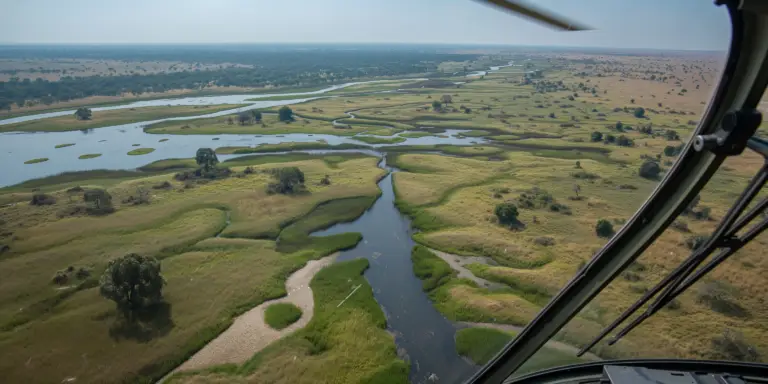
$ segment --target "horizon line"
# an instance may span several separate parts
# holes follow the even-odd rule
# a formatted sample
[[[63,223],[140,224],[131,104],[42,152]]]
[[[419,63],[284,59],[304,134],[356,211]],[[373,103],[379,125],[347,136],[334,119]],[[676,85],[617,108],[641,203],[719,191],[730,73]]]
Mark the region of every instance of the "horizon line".
[[[224,46],[241,45],[290,45],[294,46],[331,45],[347,46],[354,45],[390,45],[423,46],[467,47],[490,48],[547,48],[570,49],[607,49],[627,51],[635,50],[656,51],[701,52],[727,52],[728,49],[719,50],[695,48],[669,48],[635,47],[595,46],[542,45],[497,43],[453,43],[431,42],[4,42],[0,42],[0,46],[166,46],[170,45],[183,46],[203,46],[220,45]]]

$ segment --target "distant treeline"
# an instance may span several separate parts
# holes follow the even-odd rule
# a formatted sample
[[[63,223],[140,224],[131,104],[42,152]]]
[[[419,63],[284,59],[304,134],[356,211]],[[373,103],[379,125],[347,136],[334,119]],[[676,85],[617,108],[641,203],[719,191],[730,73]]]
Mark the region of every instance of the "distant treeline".
[[[352,79],[383,76],[396,76],[419,73],[430,73],[436,71],[438,64],[444,61],[474,60],[478,55],[448,54],[416,49],[349,49],[271,50],[262,49],[250,50],[226,46],[204,49],[198,46],[169,49],[159,49],[155,47],[121,48],[109,47],[74,48],[67,50],[56,47],[40,47],[36,49],[26,46],[3,51],[0,57],[8,57],[14,54],[16,58],[77,58],[138,61],[167,60],[195,63],[238,63],[251,65],[255,68],[233,68],[139,75],[63,77],[58,81],[18,79],[0,83],[0,109],[8,109],[11,104],[22,105],[30,101],[48,104],[96,95],[114,96],[124,93],[142,94],[148,92],[160,92],[173,89],[200,89],[212,86],[232,86],[255,87],[268,85],[281,86],[314,86],[341,82]]]

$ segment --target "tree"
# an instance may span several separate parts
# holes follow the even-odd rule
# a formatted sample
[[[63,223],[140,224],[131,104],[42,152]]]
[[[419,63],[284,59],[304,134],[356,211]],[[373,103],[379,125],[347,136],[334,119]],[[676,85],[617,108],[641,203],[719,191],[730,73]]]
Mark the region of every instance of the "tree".
[[[287,106],[282,106],[278,111],[278,117],[279,121],[285,122],[289,122],[294,120],[293,116],[293,112],[291,108]]]
[[[445,94],[441,96],[441,100],[443,104],[448,104],[452,103],[452,96],[448,94]]]
[[[646,160],[641,166],[639,170],[639,176],[649,179],[656,179],[660,173],[661,169],[659,165],[656,161],[650,160]]]
[[[630,147],[634,146],[634,142],[630,139],[624,135],[620,135],[617,140],[617,145],[621,146]]]
[[[433,110],[438,111],[440,111],[442,107],[442,103],[439,101],[434,101],[433,100],[432,105]]]
[[[303,172],[297,167],[284,167],[272,170],[273,176],[277,179],[277,183],[270,183],[267,189],[268,193],[273,193],[288,194],[303,191],[305,179]]]
[[[667,140],[672,141],[679,140],[680,138],[677,132],[674,130],[669,129],[669,130],[666,131],[665,134]]]
[[[239,113],[237,118],[240,125],[244,125],[248,124],[251,120],[251,114],[247,112],[242,112],[240,113]]]
[[[575,168],[580,169],[582,168],[581,165],[580,161],[577,160],[575,163]]]
[[[133,319],[134,313],[139,310],[162,300],[162,291],[165,281],[162,276],[160,262],[153,258],[132,253],[110,261],[104,273],[100,279],[100,295],[115,302],[119,311],[129,320]]]
[[[591,134],[591,141],[593,142],[597,142],[602,141],[603,137],[603,135],[601,132],[595,131]]]
[[[505,202],[497,205],[495,208],[494,212],[498,219],[499,223],[507,225],[514,224],[517,220],[518,214],[518,210],[516,206],[509,202]]]
[[[74,114],[75,117],[79,120],[90,120],[92,115],[92,111],[88,108],[83,107],[79,108],[78,108]]]
[[[623,123],[619,121],[617,121],[615,125],[615,129],[618,131],[622,132],[623,130]]]
[[[106,190],[102,189],[90,189],[84,191],[83,197],[84,201],[93,205],[90,209],[93,213],[101,214],[102,213],[110,213],[114,211],[112,204],[112,197]]]
[[[577,197],[579,197],[579,194],[581,190],[579,185],[578,184],[574,184],[573,189]]]
[[[611,134],[607,134],[606,136],[605,134],[604,141],[606,143],[615,143],[616,141],[616,137]]]
[[[196,153],[195,159],[197,164],[202,167],[206,171],[208,171],[219,163],[219,161],[214,150],[210,148],[199,148]]]
[[[611,236],[615,233],[612,224],[608,220],[602,219],[598,219],[597,223],[595,228],[597,236],[606,238]]]
[[[641,118],[645,117],[645,112],[644,108],[640,107],[639,107],[634,110],[634,116],[637,118]]]
[[[664,154],[669,157],[673,157],[677,155],[679,152],[678,147],[674,146],[666,146],[664,149]]]
[[[252,117],[254,121],[254,122],[258,123],[261,122],[262,118],[262,113],[259,111],[255,110],[251,110]]]
[[[11,109],[12,102],[10,100],[4,99],[0,99],[0,110],[5,110],[10,111]]]

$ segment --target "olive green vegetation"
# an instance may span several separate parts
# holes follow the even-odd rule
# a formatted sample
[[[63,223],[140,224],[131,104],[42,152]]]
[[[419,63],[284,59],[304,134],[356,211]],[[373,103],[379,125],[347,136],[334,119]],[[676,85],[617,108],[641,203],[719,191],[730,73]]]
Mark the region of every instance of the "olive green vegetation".
[[[401,137],[388,138],[372,136],[355,136],[354,139],[360,141],[370,144],[395,144],[400,143],[406,141],[406,139]]]
[[[428,136],[434,136],[434,134],[429,132],[417,131],[413,131],[409,132],[406,132],[399,135],[398,134],[399,137],[412,138],[418,138]]]
[[[96,158],[102,156],[102,154],[84,154],[77,157],[80,159],[89,159]]]
[[[322,98],[329,97],[327,96],[321,96],[321,97],[309,95],[274,95],[258,98],[249,98],[244,101],[252,101],[256,102],[261,101],[277,101],[290,100],[294,100],[313,97]]]
[[[34,158],[36,159],[31,159],[24,162],[24,164],[33,164],[38,163],[45,162],[49,160],[48,158]]]
[[[274,329],[280,330],[294,323],[300,319],[302,315],[302,310],[292,303],[278,303],[267,306],[264,314],[265,322]]]
[[[461,329],[456,332],[456,347],[457,353],[468,358],[477,365],[484,365],[491,359],[508,343],[516,336],[515,332],[498,330],[489,328],[478,327]],[[562,351],[552,347],[544,346],[514,374],[518,375],[533,372],[549,368],[586,362],[588,361],[575,356],[575,350],[571,352]]]
[[[153,152],[156,150],[153,148],[138,148],[128,152],[127,155],[135,156],[148,154]]]
[[[224,365],[197,372],[175,374],[170,379],[171,383],[197,382],[201,380],[226,382],[246,380],[253,378],[270,383],[319,382],[358,383],[408,383],[409,365],[398,358],[392,336],[386,332],[386,318],[373,296],[372,289],[362,274],[369,264],[365,258],[331,264],[318,272],[310,284],[315,302],[314,316],[307,326],[276,342],[258,353],[242,365]],[[359,286],[356,292],[347,298],[350,292]]]
[[[356,125],[349,127],[342,125],[336,126],[329,120],[301,116],[300,114],[294,113],[295,120],[291,122],[283,122],[278,120],[277,113],[263,113],[261,122],[257,123],[250,122],[243,125],[239,124],[237,114],[207,118],[202,118],[179,121],[165,121],[152,124],[143,128],[145,132],[155,134],[205,134],[209,135],[224,134],[249,134],[264,135],[297,133],[316,134],[331,134],[341,136],[350,136],[370,129],[370,126]]]
[[[324,229],[333,224],[352,221],[364,213],[375,201],[376,197],[364,196],[333,200],[319,205],[306,215],[284,227],[280,233],[278,249],[284,252],[294,251],[304,247],[312,247],[316,249],[345,249],[354,247],[363,237],[358,233],[348,233],[326,236],[309,236],[312,232]]]
[[[357,149],[368,148],[368,146],[348,143],[344,143],[336,145],[331,145],[323,141],[317,141],[315,142],[286,142],[275,144],[262,144],[255,147],[220,147],[216,149],[216,154],[243,154],[258,153],[283,152],[305,150],[316,150],[320,149],[337,150]]]
[[[56,149],[61,148],[72,146],[76,145],[74,144],[76,143],[67,143],[65,144],[60,144],[55,146]]]
[[[412,250],[412,260],[414,273],[419,279],[423,280],[423,289],[428,292],[436,288],[440,285],[446,282],[458,274],[447,263],[436,256],[424,246],[420,245],[415,245]]]
[[[164,139],[160,139],[159,142],[165,142],[169,140],[168,138],[162,138]]]
[[[79,120],[72,115],[61,116],[9,124],[0,126],[0,132],[20,131],[29,132],[59,132],[98,128],[108,126],[126,124],[134,122],[148,121],[171,117],[191,116],[212,113],[244,106],[245,105],[202,105],[200,106],[174,106],[127,108],[103,111],[94,111],[90,120]]]
[[[259,304],[285,295],[285,279],[308,261],[337,251],[335,246],[348,247],[359,241],[359,234],[339,235],[301,246],[292,244],[296,252],[282,252],[276,241],[282,229],[293,225],[285,234],[330,226],[326,220],[352,220],[348,213],[323,212],[322,206],[335,199],[368,196],[371,202],[379,192],[376,183],[383,173],[374,157],[332,155],[314,157],[283,155],[238,160],[227,164],[238,177],[180,184],[172,177],[175,171],[193,163],[188,159],[167,160],[146,166],[153,171],[103,171],[63,174],[3,189],[0,198],[25,196],[28,202],[33,188],[40,188],[55,199],[55,205],[16,204],[3,209],[2,219],[14,228],[14,236],[0,258],[0,270],[5,271],[0,292],[0,350],[26,350],[29,354],[15,354],[0,361],[0,375],[8,382],[53,382],[72,374],[70,366],[82,367],[77,375],[96,382],[156,382],[229,326],[234,317]],[[160,259],[166,283],[163,294],[166,305],[158,306],[152,322],[140,321],[137,328],[121,321],[112,302],[99,297],[96,281],[109,260],[132,252]],[[349,326],[359,326],[359,334],[372,333],[362,343],[373,348],[360,357],[370,361],[380,359],[381,364],[370,371],[348,368],[349,374],[371,375],[396,363],[395,344],[379,323],[373,328],[370,321],[357,316]],[[266,186],[273,180],[268,171],[280,165],[265,162],[269,157],[300,168],[305,173],[307,193],[292,195],[268,195]],[[110,193],[116,212],[92,218],[79,212],[83,188],[104,188]],[[88,268],[91,278],[73,280],[59,287],[50,280],[57,272],[70,266]],[[143,188],[151,191],[149,204],[135,205],[130,198]],[[234,233],[261,234],[262,241],[245,238],[216,238],[219,233],[232,237]],[[31,353],[38,367],[31,371],[25,366]],[[355,285],[362,281],[362,266],[356,270]],[[81,366],[82,355],[88,355],[89,365]],[[251,174],[242,172],[248,164],[255,169]],[[328,174],[331,184],[319,184]],[[372,297],[369,304],[381,313]],[[321,289],[313,293],[326,297]]]

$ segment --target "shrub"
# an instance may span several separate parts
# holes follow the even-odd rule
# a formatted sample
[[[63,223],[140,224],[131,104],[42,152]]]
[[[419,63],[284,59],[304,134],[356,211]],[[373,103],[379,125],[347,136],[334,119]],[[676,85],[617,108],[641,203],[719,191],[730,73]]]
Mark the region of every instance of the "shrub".
[[[741,318],[745,318],[749,316],[747,310],[737,303],[733,297],[728,286],[718,281],[711,281],[699,286],[697,293],[697,302],[708,306],[714,311],[730,317]]]
[[[69,277],[66,271],[57,271],[52,280],[53,283],[59,285],[64,285],[68,283],[69,279]]]
[[[761,362],[761,357],[755,347],[748,344],[744,339],[742,334],[731,329],[726,329],[721,336],[712,338],[712,348],[717,359],[721,359],[737,361],[756,362]]]
[[[247,175],[250,174],[254,173],[254,168],[250,166],[247,166],[243,171],[243,173]]]
[[[277,193],[284,194],[288,194],[301,192],[305,190],[304,181],[305,181],[303,172],[297,167],[285,167],[271,170],[273,177],[277,179],[277,183],[270,183],[267,188],[267,192],[271,194]]]
[[[684,222],[679,220],[675,220],[671,225],[672,228],[678,230],[682,232],[690,232],[688,225]]]
[[[534,243],[537,245],[546,246],[551,246],[555,244],[555,240],[551,237],[548,237],[544,236],[542,237],[538,237],[534,239]]]
[[[563,204],[559,203],[553,203],[549,206],[550,210],[550,211],[562,213],[567,215],[571,215],[572,213],[569,207]]]
[[[276,303],[267,307],[264,314],[265,321],[271,328],[279,330],[286,328],[300,319],[302,315],[301,309],[290,303]]]
[[[30,200],[30,205],[40,206],[45,205],[51,205],[55,204],[56,200],[54,197],[47,194],[41,193],[35,193],[32,197],[31,202]]]
[[[644,108],[640,107],[639,107],[635,109],[633,113],[636,118],[642,118],[645,116],[645,112]]]
[[[641,166],[638,173],[642,177],[648,179],[657,179],[661,171],[659,164],[655,161],[650,160],[646,160]]]
[[[330,185],[331,183],[329,175],[326,174],[321,180],[320,183],[322,185]]]
[[[619,136],[616,143],[620,146],[630,147],[634,146],[634,141],[624,135],[620,135],[622,136]]]
[[[510,225],[516,222],[518,215],[518,211],[517,207],[513,204],[509,202],[504,202],[496,206],[494,212],[500,224]]]
[[[100,215],[101,214],[108,214],[114,212],[114,208],[112,204],[112,197],[108,192],[102,189],[90,189],[84,191],[83,198],[85,202],[90,204],[86,208],[86,212],[90,214]]]
[[[707,240],[707,236],[695,235],[697,236],[692,236],[687,238],[685,241],[685,245],[690,249],[694,251],[698,250],[700,247],[704,245]]]
[[[571,172],[571,176],[575,178],[580,179],[592,180],[600,178],[597,174],[591,173],[584,171],[580,171],[572,173]]]
[[[282,106],[278,111],[278,117],[279,121],[285,122],[289,122],[294,120],[293,116],[293,112],[291,108],[287,106]]]
[[[672,141],[680,140],[679,134],[674,130],[670,130],[672,129],[665,131],[665,136],[667,140]]]
[[[635,273],[631,271],[626,271],[622,273],[622,277],[626,280],[632,282],[636,282],[642,280],[642,277],[636,273]]]
[[[158,184],[157,184],[152,187],[154,189],[172,189],[172,185],[170,182],[166,181],[163,182]]]
[[[602,237],[609,237],[614,234],[614,230],[612,224],[608,220],[604,219],[598,219],[597,223],[595,228],[597,236]]]

